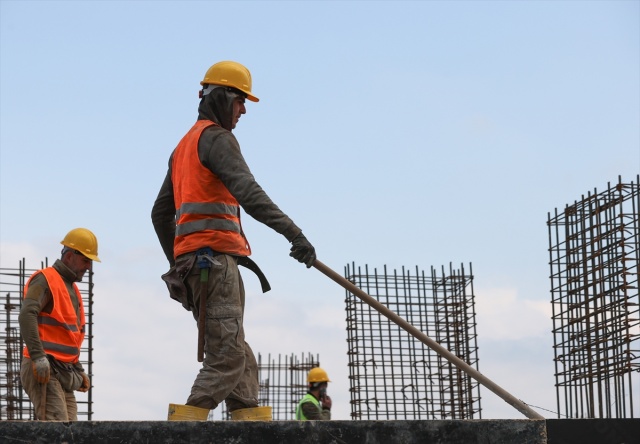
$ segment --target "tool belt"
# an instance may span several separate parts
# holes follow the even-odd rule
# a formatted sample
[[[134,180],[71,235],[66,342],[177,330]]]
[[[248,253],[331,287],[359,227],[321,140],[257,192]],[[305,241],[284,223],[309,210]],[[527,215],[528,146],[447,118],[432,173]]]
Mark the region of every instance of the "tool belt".
[[[256,274],[260,282],[263,293],[268,292],[271,288],[269,283],[264,274],[257,264],[248,257],[242,256],[236,256],[230,255],[235,258],[238,265],[247,268]],[[225,254],[215,251],[208,247],[197,250],[196,254],[196,262],[199,269],[210,268],[212,264],[216,264],[214,257]]]
[[[84,380],[79,370],[72,364],[59,361],[50,355],[46,355],[50,363],[51,372],[64,390],[68,392],[72,392],[78,389],[82,386]]]
[[[224,254],[213,250],[209,248],[205,248],[192,253],[188,253],[180,256],[176,261],[175,265],[171,267],[169,271],[161,276],[162,280],[166,283],[171,298],[181,303],[186,310],[192,311],[189,301],[187,287],[186,289],[185,281],[194,266],[198,263],[204,265],[206,260],[210,266],[214,257]],[[260,282],[263,293],[265,293],[271,289],[270,285],[265,275],[256,263],[248,257],[233,256],[236,260],[237,264],[246,268],[255,273]]]

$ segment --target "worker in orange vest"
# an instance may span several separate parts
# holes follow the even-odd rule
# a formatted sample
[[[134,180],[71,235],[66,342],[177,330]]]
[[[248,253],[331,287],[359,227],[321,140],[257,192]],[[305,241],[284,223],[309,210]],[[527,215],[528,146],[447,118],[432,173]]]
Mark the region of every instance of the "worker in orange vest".
[[[256,273],[261,282],[263,291],[269,291],[269,284],[257,265],[250,259],[251,249],[241,225],[241,208],[255,219],[281,234],[292,244],[290,256],[309,267],[315,262],[315,250],[299,228],[269,197],[256,181],[242,154],[237,140],[232,133],[242,115],[246,114],[245,99],[257,103],[259,99],[253,94],[251,74],[245,66],[233,61],[222,61],[210,67],[201,82],[200,101],[197,121],[177,145],[169,160],[168,171],[152,209],[152,222],[171,269],[163,276],[172,297],[193,313],[199,327],[198,359],[202,364],[185,405],[169,404],[169,420],[205,420],[212,409],[224,400],[232,418],[245,418],[253,416],[246,409],[258,408],[258,370],[254,353],[245,340],[243,324],[245,293],[238,266],[245,266]]]
[[[306,395],[299,401],[296,411],[296,420],[331,420],[331,413],[332,401],[327,392],[328,383],[331,382],[326,371],[318,366],[310,370],[307,377],[308,391]]]
[[[20,331],[25,344],[20,376],[25,391],[34,405],[36,416],[38,420],[77,421],[77,405],[74,391],[87,392],[92,385],[79,360],[81,347],[85,336],[85,313],[81,295],[75,282],[80,282],[87,271],[92,269],[92,261],[98,261],[98,243],[95,235],[87,228],[77,228],[70,231],[61,242],[63,246],[61,257],[52,266],[35,272],[24,287],[24,298],[19,317]]]

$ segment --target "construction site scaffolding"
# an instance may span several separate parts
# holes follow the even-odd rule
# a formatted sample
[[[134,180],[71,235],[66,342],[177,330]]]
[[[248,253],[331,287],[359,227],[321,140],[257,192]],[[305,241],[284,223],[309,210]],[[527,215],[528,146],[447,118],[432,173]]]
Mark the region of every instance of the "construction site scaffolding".
[[[481,419],[480,384],[444,358],[347,291],[346,301],[351,417],[355,419],[378,420],[443,419]],[[442,266],[440,277],[432,266],[430,276],[416,267],[414,275],[403,267],[401,274],[395,270],[390,274],[384,265],[383,274],[350,264],[345,267],[345,277],[354,284],[474,368],[478,369],[476,321],[472,274],[466,276],[463,264],[458,271],[449,266],[449,275]]]
[[[21,386],[20,371],[24,343],[20,334],[18,318],[24,294],[24,286],[36,269],[27,269],[24,257],[16,269],[0,268],[0,296],[3,302],[0,314],[0,420],[35,420],[35,413],[32,404]],[[81,349],[80,361],[93,383],[93,279],[93,272],[89,269],[83,281],[77,283],[81,294],[85,310],[86,325],[85,330],[85,340]],[[92,408],[93,402],[91,389],[87,393],[75,392],[78,406],[78,420],[91,420],[93,413]],[[41,264],[40,269],[48,267],[48,259],[46,258]]]
[[[601,192],[594,190],[559,213],[556,208],[553,217],[549,212],[548,219],[551,292],[555,370],[558,416],[573,418],[633,418],[639,416],[640,360],[640,328],[638,280],[638,265],[640,261],[640,189],[638,176],[635,183],[623,183],[618,177],[618,183]]]

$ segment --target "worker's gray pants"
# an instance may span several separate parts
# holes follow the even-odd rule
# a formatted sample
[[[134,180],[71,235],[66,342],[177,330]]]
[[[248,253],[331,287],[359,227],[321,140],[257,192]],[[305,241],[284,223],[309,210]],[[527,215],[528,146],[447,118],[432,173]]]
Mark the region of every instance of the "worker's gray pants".
[[[229,411],[258,406],[258,392],[259,388],[257,363],[253,352],[245,340],[243,321],[245,298],[244,286],[234,257],[227,255],[217,255],[210,269],[207,283],[201,283],[201,271],[196,265],[192,268],[186,281],[189,297],[193,297],[192,309],[195,319],[198,320],[200,285],[206,286],[206,290],[202,293],[207,295],[205,336],[203,365],[197,376],[186,404],[202,408],[213,409],[224,400]]]
[[[55,375],[55,373],[52,368],[50,380],[46,385],[46,418],[42,418],[38,417],[39,420],[72,421],[77,421],[77,403],[73,391],[64,390]],[[41,384],[37,382],[33,373],[31,359],[23,357],[21,367],[21,378],[22,386],[33,404],[37,416],[42,412],[43,390],[46,384]]]

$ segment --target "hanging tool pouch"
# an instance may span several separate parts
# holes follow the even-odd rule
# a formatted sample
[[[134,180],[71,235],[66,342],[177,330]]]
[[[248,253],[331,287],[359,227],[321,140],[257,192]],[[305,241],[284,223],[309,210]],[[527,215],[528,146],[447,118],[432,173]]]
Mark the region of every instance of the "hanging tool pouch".
[[[193,307],[189,297],[188,296],[188,291],[185,282],[196,261],[196,255],[191,254],[177,260],[175,265],[171,267],[169,271],[161,276],[162,279],[166,284],[171,298],[181,303],[184,308],[189,311],[193,311]]]
[[[51,372],[64,390],[68,392],[73,392],[82,386],[83,382],[83,378],[79,370],[72,364],[59,361],[47,354],[50,364]]]

